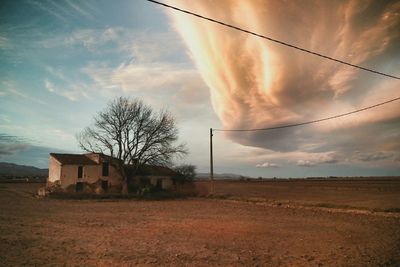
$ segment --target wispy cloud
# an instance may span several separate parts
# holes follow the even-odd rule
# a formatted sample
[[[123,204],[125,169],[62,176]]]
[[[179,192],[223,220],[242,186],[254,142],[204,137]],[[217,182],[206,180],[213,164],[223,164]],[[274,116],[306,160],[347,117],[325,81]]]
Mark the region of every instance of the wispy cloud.
[[[298,160],[296,164],[297,166],[306,167],[313,167],[317,164],[316,163],[308,160]]]
[[[51,66],[45,66],[46,71],[53,77],[53,80],[57,80],[59,82],[54,82],[48,78],[44,79],[44,85],[48,92],[64,97],[71,101],[78,101],[84,99],[88,99],[90,94],[93,90],[92,86],[86,82],[69,78],[67,76],[61,69],[57,69]]]
[[[53,83],[52,83],[48,80],[46,78],[45,82],[45,86],[49,92],[55,93],[54,92],[56,91],[54,87]]]
[[[44,85],[46,89],[50,92],[66,98],[71,101],[78,101],[80,100],[89,98],[89,96],[88,91],[91,90],[90,86],[86,84],[82,83],[69,83],[65,89],[61,89],[61,88],[57,86],[52,82],[47,79],[44,80]]]
[[[72,18],[80,18],[84,17],[86,19],[96,21],[95,17],[91,14],[92,8],[87,2],[84,6],[80,3],[71,0],[61,1],[63,2],[47,0],[49,1],[41,1],[29,0],[28,3],[32,6],[52,16],[63,23],[69,24],[72,20]]]
[[[275,163],[265,162],[266,163],[258,164],[255,166],[258,168],[278,168],[281,166]]]
[[[116,84],[126,91],[147,90],[157,88],[169,88],[177,85],[178,84],[183,84],[193,79],[199,80],[200,77],[195,69],[179,68],[177,65],[152,63],[154,64],[138,64],[120,65],[112,74],[110,81],[115,84]]]
[[[28,139],[25,138],[20,136],[13,135],[2,133],[0,133],[0,142],[5,143],[23,143],[28,142]]]
[[[356,158],[361,161],[366,162],[379,161],[383,160],[392,159],[394,158],[394,154],[393,153],[381,152],[375,152],[363,153],[357,152],[356,154]]]
[[[102,29],[85,28],[81,28],[68,33],[60,33],[62,34],[48,36],[37,41],[35,43],[39,48],[66,49],[70,49],[83,48],[85,52],[88,52],[98,54],[116,54],[120,52],[127,52],[131,48],[126,45],[130,43],[134,35],[126,29],[118,27],[113,28],[111,27],[107,27]]]
[[[48,128],[47,131],[49,134],[50,135],[54,136],[58,139],[62,141],[70,141],[75,140],[75,136],[59,128]]]
[[[91,87],[96,88],[97,93],[107,97],[120,93],[139,97],[156,108],[165,108],[167,103],[176,103],[173,105],[169,105],[169,109],[177,116],[179,120],[188,120],[202,115],[209,102],[209,92],[205,84],[196,70],[191,67],[179,64],[157,63],[131,63],[127,62],[113,68],[109,66],[100,64],[90,64],[81,70],[90,77],[94,83]]]
[[[11,42],[10,42],[9,38],[0,35],[0,49],[2,50],[6,50],[12,48]]]
[[[336,164],[344,161],[344,159],[339,160],[339,156],[337,153],[333,152],[328,152],[330,153],[309,153],[308,155],[308,159],[301,159],[297,160],[296,164],[297,166],[306,167],[313,167],[317,165],[326,164]]]
[[[59,69],[57,69],[51,66],[45,66],[46,71],[50,74],[64,81],[67,81],[68,80],[64,73]]]
[[[17,86],[14,81],[8,80],[2,82],[3,91],[0,91],[0,96],[7,96],[7,95],[20,98],[27,99],[43,105],[45,105],[47,104],[43,101],[35,97],[33,97],[22,91],[18,89],[17,90]]]
[[[11,121],[11,119],[9,118],[10,117],[4,114],[0,114],[0,120],[6,123],[10,123]]]
[[[48,48],[55,47],[66,47],[71,48],[77,45],[92,53],[111,53],[111,55],[126,59],[118,64],[107,61],[94,61],[90,62],[80,69],[82,76],[75,74],[75,78],[66,75],[62,68],[48,65],[43,67],[50,76],[43,80],[46,90],[74,101],[89,97],[92,92],[105,97],[110,97],[118,93],[129,94],[134,92],[139,94],[138,97],[143,97],[152,104],[160,106],[167,96],[171,101],[175,100],[182,104],[173,107],[178,108],[191,104],[193,108],[204,100],[209,101],[208,91],[196,69],[185,58],[175,57],[176,62],[170,62],[171,57],[181,53],[182,45],[175,33],[148,33],[121,27],[109,27],[101,29],[80,29],[68,34],[57,36],[40,41],[41,45]]]
[[[5,134],[4,133],[0,133],[0,157],[4,155],[12,155],[18,152],[26,149],[30,146],[25,138],[22,138],[18,136]]]
[[[28,144],[21,144],[17,143],[13,144],[7,143],[0,143],[0,156],[5,155],[12,155],[20,151],[25,150],[31,146]]]
[[[35,7],[43,11],[61,21],[64,23],[68,23],[67,19],[57,11],[52,8],[51,8],[44,2],[42,1],[38,2],[40,1],[29,0],[28,3],[34,7]]]
[[[66,2],[69,6],[80,14],[84,16],[84,17],[88,19],[95,20],[94,16],[87,10],[85,10],[85,8],[86,7],[79,5],[83,3],[81,2],[75,2],[71,0],[66,0]],[[86,4],[88,4],[88,1],[86,1]]]

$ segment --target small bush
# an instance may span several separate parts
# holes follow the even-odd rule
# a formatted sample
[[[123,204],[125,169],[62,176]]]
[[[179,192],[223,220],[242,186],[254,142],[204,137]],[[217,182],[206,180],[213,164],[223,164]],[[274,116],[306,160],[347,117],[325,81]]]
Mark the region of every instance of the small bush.
[[[196,166],[187,164],[183,164],[185,165],[182,165],[174,167],[174,169],[179,175],[173,178],[174,183],[182,184],[187,183],[192,183],[196,175]]]

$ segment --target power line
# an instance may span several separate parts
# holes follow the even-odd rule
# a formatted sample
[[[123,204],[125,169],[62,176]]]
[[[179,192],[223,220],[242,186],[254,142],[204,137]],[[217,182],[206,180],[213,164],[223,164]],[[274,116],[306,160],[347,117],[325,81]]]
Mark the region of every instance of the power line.
[[[240,31],[283,45],[289,47],[320,57],[333,61],[356,68],[376,74],[399,80],[400,80],[400,77],[395,76],[367,68],[325,55],[291,44],[260,34],[217,20],[186,10],[154,0],[145,0],[180,12],[181,12],[227,27]],[[393,99],[370,106],[364,108],[341,114],[325,118],[292,124],[272,127],[265,128],[247,129],[212,129],[212,131],[256,131],[269,130],[280,129],[299,126],[321,122],[342,117],[363,111],[387,104],[395,101],[400,100],[400,97],[398,97]]]
[[[154,0],[145,0],[150,2],[181,12],[194,16],[199,18],[231,28],[240,31],[244,32],[248,34],[256,36],[279,44],[299,50],[313,55],[327,59],[333,61],[346,65],[366,71],[376,74],[400,80],[400,77],[395,76],[357,65],[338,59],[318,53],[298,46],[282,41],[260,34],[223,22],[186,10]]]
[[[400,100],[400,97],[398,97],[393,99],[389,100],[370,106],[349,112],[325,118],[314,120],[298,123],[279,126],[265,128],[245,129],[211,129],[214,131],[228,131],[232,132],[234,131],[238,132],[251,131],[263,131],[279,129],[294,127],[299,126],[316,123],[342,117],[356,113],[370,109],[390,103],[395,101]]]

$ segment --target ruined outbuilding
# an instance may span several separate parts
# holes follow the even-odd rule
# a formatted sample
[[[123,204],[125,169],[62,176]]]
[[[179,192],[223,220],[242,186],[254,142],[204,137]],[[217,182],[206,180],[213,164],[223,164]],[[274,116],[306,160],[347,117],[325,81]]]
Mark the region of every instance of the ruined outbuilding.
[[[136,170],[134,166],[126,166],[125,169],[127,176],[130,177],[130,182],[132,186],[138,187],[142,185],[149,184],[158,188],[166,190],[172,189],[174,185],[173,178],[180,175],[168,167],[161,166],[147,165],[140,165]]]

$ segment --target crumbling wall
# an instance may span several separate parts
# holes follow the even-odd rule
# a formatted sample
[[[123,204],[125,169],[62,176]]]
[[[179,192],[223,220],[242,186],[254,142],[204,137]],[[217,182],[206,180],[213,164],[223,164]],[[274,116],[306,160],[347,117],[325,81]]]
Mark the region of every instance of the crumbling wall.
[[[79,193],[93,193],[97,194],[110,193],[120,193],[122,189],[122,185],[112,185],[108,184],[108,188],[107,192],[104,191],[102,187],[102,181],[104,181],[100,179],[93,183],[83,182],[82,183],[82,189]],[[67,192],[71,192],[70,193],[76,192],[76,184],[71,184],[63,191]]]
[[[65,189],[71,185],[75,185],[78,180],[78,166],[80,165],[62,165],[61,170],[61,187]]]
[[[55,182],[61,178],[61,166],[59,162],[57,160],[50,156],[49,161],[49,171],[48,182]]]
[[[170,190],[174,188],[173,182],[171,177],[169,176],[141,176],[137,175],[137,176],[132,177],[131,182],[132,185],[139,186],[143,183],[143,180],[147,180],[149,184],[153,186],[157,186],[157,183],[158,179],[161,179],[161,186],[163,190]]]
[[[109,168],[109,176],[102,176],[102,165],[64,165],[61,168],[61,187],[65,189],[66,188],[72,185],[75,186],[77,182],[80,182],[89,184],[93,184],[100,180],[108,181],[110,187],[117,187],[122,185],[122,177],[119,173],[114,166],[110,165]],[[78,166],[83,166],[83,173],[82,178],[78,178]]]
[[[121,185],[123,179],[118,170],[114,166],[110,164],[109,167],[109,175],[107,176],[102,176],[102,161],[100,165],[87,165],[83,166],[83,178],[78,180],[82,182],[90,183],[94,183],[100,179],[101,180],[106,180],[108,181],[110,185],[115,186]],[[76,168],[76,173],[77,173],[77,165]],[[77,177],[77,174],[74,175]]]

